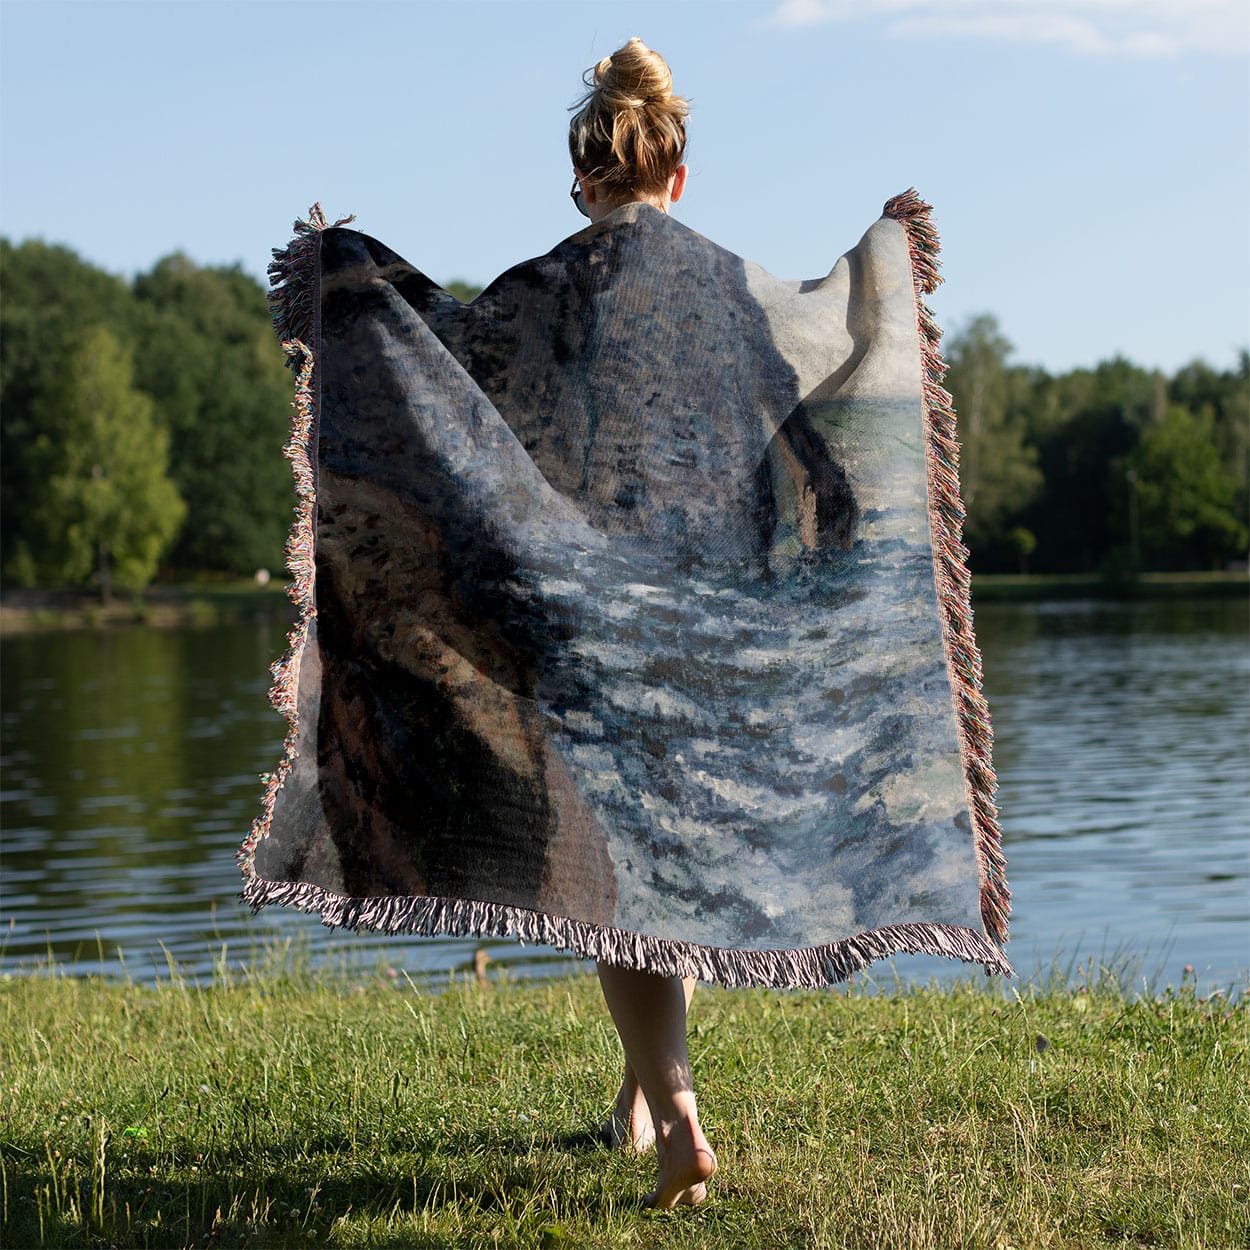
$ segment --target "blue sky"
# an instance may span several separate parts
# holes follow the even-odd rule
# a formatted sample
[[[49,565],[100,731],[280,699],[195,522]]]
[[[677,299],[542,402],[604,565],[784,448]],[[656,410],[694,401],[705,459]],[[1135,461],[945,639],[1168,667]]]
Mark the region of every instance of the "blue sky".
[[[580,227],[568,197],[567,115],[585,67],[636,33],[665,55],[692,106],[691,181],[677,215],[690,226],[786,279],[821,275],[867,228],[888,196],[913,184],[935,205],[948,281],[932,302],[948,330],[980,311],[994,312],[1021,359],[1059,371],[1119,354],[1169,371],[1197,355],[1225,368],[1250,341],[1250,87],[1250,6],[1239,0],[675,0],[662,3],[522,0],[307,1],[0,0],[0,226],[8,237],[64,242],[95,263],[127,275],[178,249],[205,263],[240,262],[258,277],[295,216],[319,199],[330,215],[345,214],[436,278],[484,281]]]

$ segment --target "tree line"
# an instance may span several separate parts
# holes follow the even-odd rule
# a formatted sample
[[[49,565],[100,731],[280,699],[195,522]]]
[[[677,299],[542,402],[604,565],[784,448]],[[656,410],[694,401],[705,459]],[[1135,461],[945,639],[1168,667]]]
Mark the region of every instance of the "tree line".
[[[1250,354],[1243,350],[1234,369],[1221,371],[1195,360],[1169,377],[1119,358],[1054,376],[1035,366],[1010,363],[1013,350],[991,315],[974,318],[945,346],[949,369],[945,382],[955,399],[962,443],[961,482],[968,513],[964,536],[974,553],[973,570],[1101,573],[1119,577],[1137,572],[1215,569],[1246,558],[1250,504]]]
[[[0,240],[0,578],[6,585],[140,589],[155,577],[236,576],[279,567],[294,504],[289,468],[278,452],[287,434],[292,383],[271,330],[264,289],[239,267],[205,267],[173,254],[130,282],[104,272],[65,247]],[[1169,377],[1119,359],[1057,375],[1011,361],[1012,349],[992,317],[982,315],[947,340],[946,350],[964,450],[961,471],[968,516],[965,532],[976,570],[1127,573],[1150,569],[1206,569],[1245,557],[1250,496],[1250,355],[1243,351],[1235,370],[1218,371],[1197,360]],[[454,282],[453,293],[470,299],[477,289]]]
[[[130,282],[101,271],[65,247],[0,241],[0,413],[0,579],[11,586],[111,584],[137,590],[160,572],[242,574],[279,566],[292,500],[289,467],[279,454],[289,421],[290,381],[272,334],[262,287],[239,268],[205,268],[174,254]]]

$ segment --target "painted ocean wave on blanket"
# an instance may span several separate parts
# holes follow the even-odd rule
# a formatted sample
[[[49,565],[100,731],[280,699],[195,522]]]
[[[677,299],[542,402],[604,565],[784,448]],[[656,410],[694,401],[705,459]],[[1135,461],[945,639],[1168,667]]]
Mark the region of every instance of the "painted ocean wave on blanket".
[[[818,284],[781,283],[645,206],[634,205],[504,276],[466,309],[376,241],[347,230],[326,230],[320,245],[315,618],[298,662],[296,740],[268,827],[253,832],[250,899],[313,905],[332,921],[440,931],[514,931],[661,970],[668,954],[711,950],[721,979],[820,984],[893,949],[927,949],[1008,968],[980,931],[978,863],[934,576],[924,404],[907,238],[898,223],[884,220]],[[840,948],[800,970],[795,952]]]
[[[560,751],[604,826],[617,883],[616,926],[660,936],[698,931],[709,945],[790,948],[824,943],[872,928],[885,913],[897,922],[964,923],[977,911],[977,872],[962,800],[961,770],[950,715],[934,717],[918,690],[940,687],[946,675],[933,653],[913,645],[933,619],[916,620],[908,593],[931,586],[932,568],[899,543],[893,552],[901,567],[889,597],[865,592],[874,570],[795,568],[785,590],[664,577],[664,569],[650,568],[646,579],[610,586],[574,571],[553,592],[561,602],[595,605],[581,614],[582,630],[537,688]],[[619,751],[622,737],[641,749]]]

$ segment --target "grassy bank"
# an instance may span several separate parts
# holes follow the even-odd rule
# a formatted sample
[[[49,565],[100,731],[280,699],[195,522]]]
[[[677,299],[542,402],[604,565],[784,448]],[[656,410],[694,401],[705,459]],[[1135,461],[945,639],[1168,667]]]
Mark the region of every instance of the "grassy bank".
[[[21,978],[0,983],[4,1239],[5,1246],[672,1247],[1041,1247],[1246,1245],[1250,1212],[1249,1010],[1181,988],[1148,1002],[1128,999],[1112,984],[1003,995],[985,985],[885,994],[698,991],[691,1014],[692,1046],[706,1127],[722,1162],[705,1207],[663,1214],[641,1211],[637,1199],[650,1185],[654,1162],[607,1151],[589,1137],[620,1079],[615,1039],[593,979],[462,988],[431,996],[384,977],[347,981],[275,972],[201,990],[177,984],[151,990],[98,981]]]
[[[294,613],[279,580],[262,587],[251,581],[191,583],[153,587],[137,596],[118,596],[106,607],[96,597],[79,591],[27,590],[5,589],[0,597],[0,633],[9,634],[51,630],[95,628],[141,624],[159,627],[203,626],[259,619],[293,619]],[[1245,573],[1146,574],[1132,580],[1108,580],[1095,575],[977,575],[973,588],[975,602],[1080,598],[1122,599],[1243,597],[1250,593],[1250,584]]]
[[[1137,576],[1110,579],[1096,574],[1057,574],[1051,575],[977,574],[973,580],[973,602],[1028,601],[1062,599],[1156,599],[1246,597],[1250,592],[1250,580],[1245,572],[1181,572],[1177,573],[1148,573]]]
[[[251,580],[216,582],[212,581],[154,586],[138,595],[117,594],[107,606],[97,596],[74,590],[29,590],[5,588],[0,599],[0,632],[6,635],[43,631],[139,625],[162,627],[204,626],[263,619],[294,620],[294,610],[285,592],[285,583],[278,579],[262,586]]]

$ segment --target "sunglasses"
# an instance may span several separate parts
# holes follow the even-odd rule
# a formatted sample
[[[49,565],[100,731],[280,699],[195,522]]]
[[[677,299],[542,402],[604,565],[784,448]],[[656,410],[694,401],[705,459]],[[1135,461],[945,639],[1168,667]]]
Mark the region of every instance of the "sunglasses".
[[[578,211],[584,216],[589,218],[589,214],[586,208],[579,179],[575,176],[572,187],[570,191],[570,197]]]

